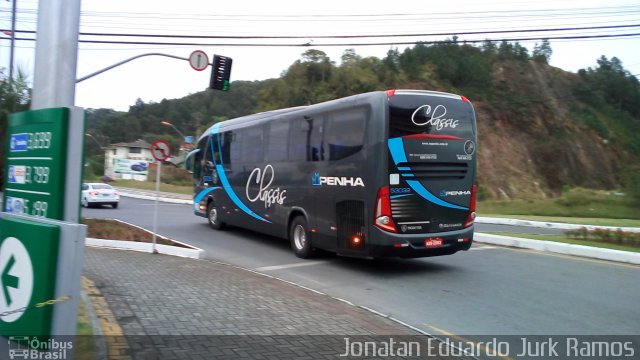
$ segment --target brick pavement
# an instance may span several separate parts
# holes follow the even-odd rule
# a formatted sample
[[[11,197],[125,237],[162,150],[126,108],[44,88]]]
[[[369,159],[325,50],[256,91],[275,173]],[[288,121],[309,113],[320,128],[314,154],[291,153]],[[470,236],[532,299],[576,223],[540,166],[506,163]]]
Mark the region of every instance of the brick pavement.
[[[352,349],[364,353],[363,342],[375,343],[376,352],[395,341],[395,349],[410,342],[421,343],[419,355],[413,347],[412,356],[402,356],[394,358],[425,358],[429,339],[395,322],[333,298],[310,291],[276,279],[228,265],[206,260],[195,260],[163,255],[104,249],[86,248],[84,275],[95,285],[90,296],[94,305],[103,298],[124,335],[129,348],[119,347],[116,353],[111,352],[108,358],[169,359],[333,359],[345,352],[346,343],[359,345]],[[96,311],[106,312],[102,303]],[[103,323],[115,326],[108,318]],[[366,350],[373,354],[374,346]]]

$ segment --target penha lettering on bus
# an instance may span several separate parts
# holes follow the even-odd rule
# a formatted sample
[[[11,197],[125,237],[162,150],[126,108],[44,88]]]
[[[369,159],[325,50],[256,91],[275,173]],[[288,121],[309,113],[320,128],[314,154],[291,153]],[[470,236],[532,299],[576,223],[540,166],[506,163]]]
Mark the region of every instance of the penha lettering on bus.
[[[351,187],[359,186],[363,187],[365,186],[362,178],[358,177],[329,177],[319,176],[319,173],[315,173],[312,178],[312,185],[317,186],[327,185],[330,186],[353,186]]]

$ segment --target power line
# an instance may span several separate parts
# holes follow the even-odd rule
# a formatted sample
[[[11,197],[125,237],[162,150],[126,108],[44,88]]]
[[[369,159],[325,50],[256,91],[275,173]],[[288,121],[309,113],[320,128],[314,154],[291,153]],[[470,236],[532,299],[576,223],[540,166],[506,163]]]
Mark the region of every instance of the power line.
[[[640,36],[640,33],[628,33],[626,34],[588,35],[568,36],[530,37],[513,38],[493,39],[479,39],[451,40],[425,41],[421,40],[411,41],[359,43],[314,43],[310,42],[293,44],[277,43],[202,43],[176,42],[161,42],[127,41],[95,40],[79,40],[80,43],[107,44],[134,45],[171,46],[218,46],[241,47],[332,47],[337,46],[348,47],[371,46],[382,46],[405,45],[454,43],[472,43],[529,41],[542,40],[572,40],[595,39],[631,37]],[[35,39],[25,38],[16,38],[16,40],[35,41]]]
[[[522,33],[555,32],[566,31],[576,31],[595,30],[614,29],[633,28],[640,27],[640,24],[632,24],[628,25],[621,25],[578,27],[532,29],[479,31],[453,32],[431,33],[405,34],[379,34],[357,35],[308,35],[286,36],[267,36],[253,35],[243,36],[231,35],[223,36],[201,35],[184,35],[162,34],[133,34],[111,33],[94,33],[80,32],[80,36],[99,36],[122,37],[158,38],[181,39],[231,39],[235,40],[264,39],[345,39],[368,38],[415,37],[444,36],[479,35]],[[16,30],[16,33],[36,34],[36,31],[28,30]],[[83,42],[93,42],[88,39]],[[9,30],[0,29],[0,32]]]
[[[366,14],[359,13],[349,14],[269,14],[196,14],[137,12],[114,12],[92,11],[81,11],[81,17],[105,17],[155,19],[181,19],[185,20],[210,19],[229,19],[233,20],[242,19],[256,19],[260,21],[267,19],[274,21],[290,18],[298,19],[302,18],[306,20],[310,18],[324,19],[345,18],[349,20],[356,18],[371,18],[377,21],[381,18],[406,17],[426,17],[430,19],[441,16],[451,16],[458,19],[467,15],[476,15],[485,16],[493,14],[507,14],[511,17],[534,14],[547,15],[557,13],[562,15],[594,14],[634,13],[640,11],[640,7],[636,5],[625,5],[623,6],[583,7],[548,9],[531,9],[521,10],[515,9],[480,11],[433,12],[425,13],[400,13],[378,14],[374,13]],[[19,9],[17,13],[33,15],[37,14],[37,9]],[[9,11],[0,9],[0,13]]]

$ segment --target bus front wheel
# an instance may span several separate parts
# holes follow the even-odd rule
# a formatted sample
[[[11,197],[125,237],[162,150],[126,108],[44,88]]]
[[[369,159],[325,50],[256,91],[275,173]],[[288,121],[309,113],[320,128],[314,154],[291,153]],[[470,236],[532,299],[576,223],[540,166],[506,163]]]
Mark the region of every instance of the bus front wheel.
[[[219,209],[216,206],[214,202],[212,202],[208,205],[207,212],[207,216],[210,227],[216,230],[220,230],[224,228],[224,224],[220,219]]]
[[[306,219],[302,216],[297,216],[292,222],[290,228],[289,237],[291,244],[292,249],[296,256],[300,258],[306,258],[310,257],[313,253],[310,234],[307,223]]]

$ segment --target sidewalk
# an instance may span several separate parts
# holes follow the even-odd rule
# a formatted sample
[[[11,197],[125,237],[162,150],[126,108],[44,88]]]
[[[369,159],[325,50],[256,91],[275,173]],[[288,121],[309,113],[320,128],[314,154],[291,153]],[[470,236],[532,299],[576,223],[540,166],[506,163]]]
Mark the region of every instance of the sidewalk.
[[[86,247],[84,276],[94,284],[85,287],[100,323],[106,344],[109,359],[322,359],[337,358],[345,352],[347,337],[350,342],[361,341],[377,342],[404,341],[420,342],[422,355],[427,353],[429,337],[401,324],[340,300],[263,275],[226,264],[210,261],[118,250],[98,249]]]

